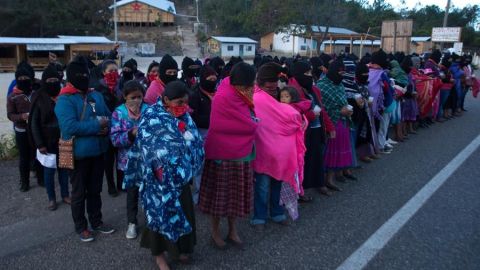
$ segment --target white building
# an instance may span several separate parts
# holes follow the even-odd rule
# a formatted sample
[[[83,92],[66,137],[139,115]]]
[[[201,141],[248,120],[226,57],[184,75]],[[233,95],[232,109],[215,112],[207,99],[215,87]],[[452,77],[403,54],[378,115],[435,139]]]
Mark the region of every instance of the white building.
[[[316,39],[326,31],[326,26],[311,26],[311,30],[309,31],[303,26],[290,25],[291,29],[289,30],[268,33],[261,38],[261,48],[270,51],[287,54],[292,54],[309,55],[311,51],[316,52],[317,50],[318,43]],[[336,27],[328,27],[328,33],[327,40],[332,37],[336,39],[339,37],[346,38],[355,37],[359,37],[360,34],[349,29]]]
[[[232,56],[239,56],[243,58],[253,58],[255,55],[256,46],[258,42],[249,38],[243,37],[229,37],[215,36],[211,36],[208,40],[207,52],[214,56],[219,56],[223,58],[228,58]]]

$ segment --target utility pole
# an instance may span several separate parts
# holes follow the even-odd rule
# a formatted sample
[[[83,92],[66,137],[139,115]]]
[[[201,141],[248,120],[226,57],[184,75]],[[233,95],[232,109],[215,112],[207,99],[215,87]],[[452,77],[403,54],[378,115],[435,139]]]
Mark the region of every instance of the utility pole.
[[[451,2],[451,0],[447,0],[447,4],[445,9],[445,13],[443,22],[443,26],[444,28],[447,27],[448,19],[449,10]],[[444,47],[444,42],[442,42],[441,44],[441,48],[443,51]]]
[[[114,35],[115,43],[118,43],[118,37],[117,20],[117,5],[116,0],[113,0],[114,10]]]
[[[196,0],[196,13],[197,23],[201,22],[199,20],[199,0]]]

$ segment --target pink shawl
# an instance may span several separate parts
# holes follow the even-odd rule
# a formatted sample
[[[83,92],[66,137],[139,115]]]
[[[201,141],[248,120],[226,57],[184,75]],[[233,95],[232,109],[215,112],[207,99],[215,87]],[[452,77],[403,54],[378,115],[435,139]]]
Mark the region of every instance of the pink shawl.
[[[478,79],[474,77],[472,79],[472,93],[473,97],[477,98],[478,94],[480,91],[480,79]]]
[[[296,193],[303,193],[302,187],[303,175],[304,156],[306,149],[304,145],[304,126],[302,116],[291,105],[280,103],[267,93],[256,86],[254,96],[254,101],[257,117],[260,119],[255,142],[256,144],[257,156],[253,164],[254,172],[266,174],[278,180],[288,183],[292,186]]]
[[[221,160],[232,160],[245,158],[252,152],[254,144],[256,130],[258,124],[254,120],[248,106],[236,92],[232,85],[230,85],[230,78],[226,77],[220,84],[212,102],[209,131],[206,138],[205,145],[206,159]]]
[[[145,103],[149,105],[155,104],[160,96],[162,95],[164,91],[165,85],[161,80],[157,79],[157,80],[152,81],[149,87],[146,92],[146,94],[144,98]]]

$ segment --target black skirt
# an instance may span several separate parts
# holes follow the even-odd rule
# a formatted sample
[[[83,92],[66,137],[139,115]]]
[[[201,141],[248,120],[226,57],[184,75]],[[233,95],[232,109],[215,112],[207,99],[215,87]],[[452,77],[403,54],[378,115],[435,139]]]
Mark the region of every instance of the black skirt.
[[[305,143],[306,149],[305,158],[304,173],[303,188],[306,189],[313,188],[317,188],[325,186],[324,171],[324,160],[325,140],[325,136],[323,128],[307,128],[305,136]]]
[[[145,227],[142,233],[140,244],[140,246],[151,250],[152,256],[158,256],[167,251],[171,257],[172,256],[177,259],[180,254],[189,254],[193,253],[193,250],[196,243],[196,234],[195,219],[194,206],[191,191],[189,185],[185,185],[180,196],[180,203],[187,220],[192,227],[192,232],[179,238],[177,242],[173,242],[169,240],[164,236]]]

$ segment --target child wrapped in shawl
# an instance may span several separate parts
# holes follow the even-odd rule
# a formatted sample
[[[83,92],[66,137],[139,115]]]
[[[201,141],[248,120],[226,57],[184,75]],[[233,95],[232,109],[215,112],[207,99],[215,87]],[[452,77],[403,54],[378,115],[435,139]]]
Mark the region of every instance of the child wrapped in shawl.
[[[189,181],[198,173],[204,159],[203,141],[192,119],[188,113],[188,91],[184,83],[178,81],[167,84],[162,98],[146,110],[139,124],[137,138],[128,155],[128,160],[123,187],[139,186],[140,196],[146,216],[147,227],[142,235],[141,246],[152,249],[152,254],[157,257],[157,264],[164,251],[174,251],[184,254],[192,253],[195,242],[195,223],[191,193],[188,186]]]

